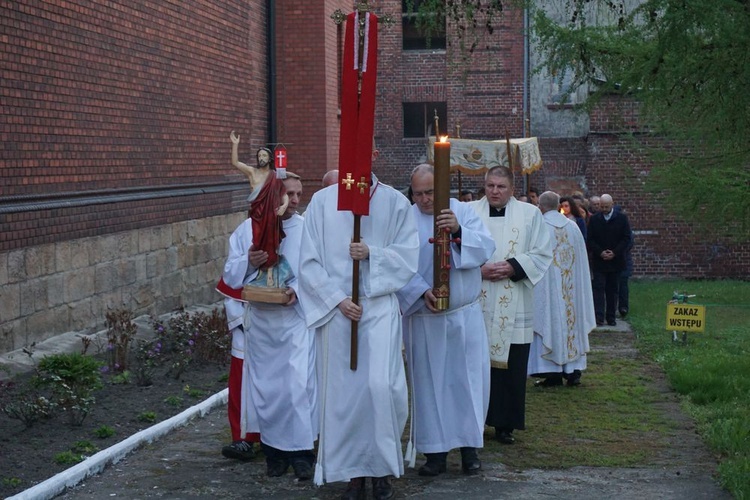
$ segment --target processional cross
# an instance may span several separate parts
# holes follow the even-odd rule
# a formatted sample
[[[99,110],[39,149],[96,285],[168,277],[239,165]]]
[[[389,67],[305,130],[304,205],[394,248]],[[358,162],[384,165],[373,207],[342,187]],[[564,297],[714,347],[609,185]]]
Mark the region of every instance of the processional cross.
[[[338,194],[338,210],[348,210],[354,214],[354,221],[352,243],[360,243],[361,215],[369,215],[370,186],[375,109],[377,60],[377,35],[378,17],[372,13],[367,0],[356,3],[354,12],[346,15],[337,9],[331,16],[336,25],[346,21],[346,30],[343,61],[339,155],[340,180]],[[357,370],[358,321],[351,322],[350,370]],[[359,304],[359,260],[352,260],[352,302]],[[384,23],[393,24],[389,16],[384,16]],[[361,180],[355,184],[357,189],[351,189],[357,178]]]

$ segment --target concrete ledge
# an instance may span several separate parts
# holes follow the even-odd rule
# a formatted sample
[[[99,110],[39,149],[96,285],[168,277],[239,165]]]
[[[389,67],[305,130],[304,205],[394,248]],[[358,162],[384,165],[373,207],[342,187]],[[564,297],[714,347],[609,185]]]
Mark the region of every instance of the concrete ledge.
[[[150,443],[156,440],[175,429],[186,424],[195,417],[202,417],[215,408],[227,404],[228,398],[228,388],[210,397],[204,401],[168,419],[137,433],[126,439],[106,449],[99,452],[80,463],[14,496],[5,500],[49,500],[62,493],[67,489],[75,486],[88,477],[99,473],[107,466],[118,462],[128,454],[144,444]]]

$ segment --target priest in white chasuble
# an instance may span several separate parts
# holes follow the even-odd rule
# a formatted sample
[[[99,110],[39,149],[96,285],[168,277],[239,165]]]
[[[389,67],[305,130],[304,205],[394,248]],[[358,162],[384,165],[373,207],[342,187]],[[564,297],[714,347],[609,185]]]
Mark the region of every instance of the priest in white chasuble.
[[[380,478],[403,475],[403,455],[401,439],[408,413],[408,399],[402,351],[402,323],[396,292],[409,282],[417,270],[419,243],[411,207],[405,196],[391,187],[381,184],[373,174],[370,183],[363,187],[370,196],[369,215],[361,217],[361,243],[352,243],[353,212],[337,210],[339,187],[334,185],[318,191],[312,198],[305,213],[300,260],[300,302],[304,309],[308,326],[315,329],[317,353],[321,425],[315,479],[316,483],[356,480],[357,489],[365,477]],[[352,320],[358,320],[358,368],[350,370],[350,336]],[[359,261],[359,305],[352,303],[353,258]]]
[[[416,452],[424,453],[427,461],[418,469],[421,476],[436,476],[446,471],[447,454],[451,449],[460,448],[464,474],[476,474],[482,468],[476,450],[483,447],[484,424],[489,398],[489,351],[480,298],[482,280],[480,267],[495,253],[495,242],[471,206],[450,198],[450,208],[442,210],[436,221],[440,231],[449,230],[451,235],[449,281],[449,305],[447,310],[439,310],[433,288],[434,244],[429,241],[434,235],[434,168],[424,163],[415,167],[411,177],[412,195],[415,203],[412,207],[419,234],[420,248],[418,273],[398,294],[404,316],[404,342],[407,354],[407,366],[412,392],[411,428],[407,459],[413,467]]]
[[[496,251],[488,262],[482,266],[482,299],[485,324],[488,333],[491,365],[491,381],[490,400],[486,424],[495,428],[497,440],[505,444],[513,444],[513,430],[525,428],[525,406],[527,367],[530,347],[533,337],[533,286],[542,279],[552,260],[551,240],[540,211],[533,205],[517,201],[512,195],[514,184],[513,173],[503,166],[490,168],[485,177],[485,198],[469,203],[488,228],[496,244]]]
[[[529,375],[543,377],[536,385],[545,386],[562,386],[564,377],[570,386],[580,385],[581,371],[586,369],[586,354],[589,350],[589,333],[595,328],[596,324],[588,258],[585,242],[575,223],[558,212],[559,197],[555,192],[547,191],[540,196],[538,204],[553,242],[553,259],[552,264],[543,278],[534,288],[534,337],[531,347],[528,369]]]

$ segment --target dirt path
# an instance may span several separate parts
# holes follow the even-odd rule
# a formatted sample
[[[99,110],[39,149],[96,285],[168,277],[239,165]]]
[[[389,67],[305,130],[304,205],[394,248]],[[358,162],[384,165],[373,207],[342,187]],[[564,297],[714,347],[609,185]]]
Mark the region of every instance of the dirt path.
[[[651,461],[654,465],[628,468],[580,467],[557,470],[513,470],[502,464],[501,451],[487,457],[488,450],[483,450],[484,470],[480,476],[466,477],[459,472],[457,463],[450,464],[448,473],[435,479],[419,477],[414,469],[408,469],[404,477],[396,481],[397,498],[422,498],[454,500],[463,498],[482,499],[506,498],[523,499],[553,498],[572,499],[632,498],[649,499],[730,499],[730,495],[719,487],[712,477],[716,463],[695,432],[692,422],[680,411],[678,399],[670,390],[661,372],[650,365],[647,369],[662,397],[657,404],[675,423],[674,431],[669,437],[669,447]],[[281,478],[267,478],[262,457],[244,464],[222,458],[218,450],[227,437],[226,412],[219,410],[192,422],[157,442],[143,448],[61,496],[65,499],[142,498],[194,499],[225,498],[300,499],[304,498],[337,499],[345,487],[339,483],[316,488],[309,482],[297,482],[290,473]],[[596,334],[596,351],[606,356],[636,356],[632,334],[625,327]]]

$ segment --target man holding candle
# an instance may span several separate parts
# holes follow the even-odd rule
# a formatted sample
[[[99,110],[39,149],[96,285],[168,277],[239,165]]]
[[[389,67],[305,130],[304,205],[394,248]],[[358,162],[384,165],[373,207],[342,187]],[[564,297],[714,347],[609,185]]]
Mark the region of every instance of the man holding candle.
[[[541,213],[534,205],[520,202],[513,197],[514,179],[512,171],[504,166],[490,168],[485,177],[485,198],[470,203],[491,234],[496,244],[496,251],[487,263],[482,266],[482,299],[485,325],[489,339],[491,362],[491,387],[489,408],[485,424],[495,427],[497,440],[506,445],[514,442],[513,429],[525,429],[526,376],[530,345],[533,339],[533,286],[542,279],[552,260],[552,249],[550,236]]]
[[[419,235],[420,248],[418,274],[397,294],[404,316],[404,335],[412,393],[411,429],[407,459],[413,467],[416,451],[424,453],[427,461],[419,470],[421,476],[435,476],[445,471],[448,450],[461,448],[463,472],[474,475],[482,468],[476,449],[483,447],[484,422],[489,398],[489,352],[479,296],[482,282],[480,266],[488,260],[496,249],[491,236],[470,206],[450,198],[450,208],[444,208],[435,218],[434,209],[434,167],[422,163],[412,171],[411,184],[415,203],[412,207]],[[450,289],[449,308],[440,311],[433,289],[433,236],[435,231],[445,231],[451,235],[449,262]]]

